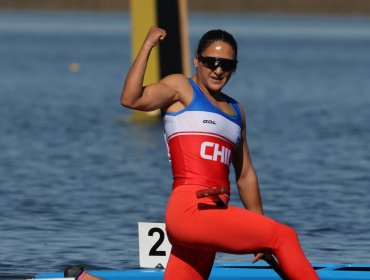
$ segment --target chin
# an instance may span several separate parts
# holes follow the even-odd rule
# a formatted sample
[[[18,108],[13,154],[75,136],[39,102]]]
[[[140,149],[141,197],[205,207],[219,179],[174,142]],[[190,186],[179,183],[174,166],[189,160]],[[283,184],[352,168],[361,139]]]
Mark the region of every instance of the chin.
[[[225,86],[226,82],[223,78],[223,80],[215,80],[211,79],[209,83],[209,87],[213,90],[220,90]]]

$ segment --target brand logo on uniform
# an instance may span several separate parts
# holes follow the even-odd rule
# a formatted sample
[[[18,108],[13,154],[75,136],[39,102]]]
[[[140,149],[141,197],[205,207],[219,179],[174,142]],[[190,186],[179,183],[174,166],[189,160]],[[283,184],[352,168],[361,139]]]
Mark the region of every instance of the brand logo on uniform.
[[[209,124],[213,124],[216,125],[216,122],[212,120],[203,120],[203,123]]]
[[[210,142],[206,141],[201,144],[200,153],[201,158],[208,160],[210,160],[220,162],[229,165],[231,156],[231,150],[228,148],[217,143]]]

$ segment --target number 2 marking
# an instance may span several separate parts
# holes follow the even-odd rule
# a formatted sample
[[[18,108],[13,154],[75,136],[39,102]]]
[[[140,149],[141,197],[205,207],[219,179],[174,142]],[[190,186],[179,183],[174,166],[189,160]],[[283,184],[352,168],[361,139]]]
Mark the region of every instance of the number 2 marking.
[[[159,238],[150,250],[149,252],[149,256],[166,256],[166,251],[164,251],[158,250],[158,249],[163,242],[165,238],[165,234],[162,229],[161,229],[157,227],[153,227],[155,228],[151,228],[148,233],[149,236],[153,236],[155,232],[159,234]]]

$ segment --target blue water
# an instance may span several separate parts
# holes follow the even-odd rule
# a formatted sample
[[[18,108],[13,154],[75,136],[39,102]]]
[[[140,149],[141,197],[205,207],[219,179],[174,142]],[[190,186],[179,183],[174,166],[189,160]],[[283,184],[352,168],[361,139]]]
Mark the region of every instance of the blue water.
[[[130,64],[130,24],[128,14],[122,13],[113,14],[1,11],[0,16],[0,214],[0,274],[4,279],[19,278],[41,272],[60,271],[69,263],[83,263],[89,268],[125,269],[138,266],[137,221],[162,222],[167,199],[171,189],[171,175],[160,123],[131,123],[131,111],[120,107],[119,98],[125,74]],[[198,37],[210,28],[220,27],[234,33],[239,43],[239,69],[225,89],[245,107],[247,115],[248,140],[253,161],[258,174],[266,214],[296,228],[307,256],[311,262],[356,262],[369,263],[370,237],[370,208],[368,191],[370,186],[370,18],[269,16],[255,15],[213,15],[189,14],[190,49],[193,54]],[[249,261],[252,257],[218,254],[217,262]],[[233,183],[232,204],[240,205]],[[80,71],[75,73],[70,70],[71,63],[80,64]]]

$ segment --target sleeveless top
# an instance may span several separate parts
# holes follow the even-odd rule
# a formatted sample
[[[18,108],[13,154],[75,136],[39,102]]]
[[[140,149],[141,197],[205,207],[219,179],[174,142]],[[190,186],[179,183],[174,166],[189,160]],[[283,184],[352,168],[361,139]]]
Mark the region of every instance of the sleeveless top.
[[[241,138],[242,122],[242,115],[237,102],[233,99],[225,95],[226,100],[235,111],[235,115],[231,115],[227,114],[214,105],[210,101],[195,82],[191,79],[189,79],[193,89],[193,97],[191,103],[184,109],[174,113],[166,112],[163,117],[164,121],[164,133],[170,159],[172,166],[173,180],[173,188],[182,185],[201,185],[207,187],[212,187],[223,186],[227,188],[228,194],[230,190],[229,169],[234,149],[238,146]]]

